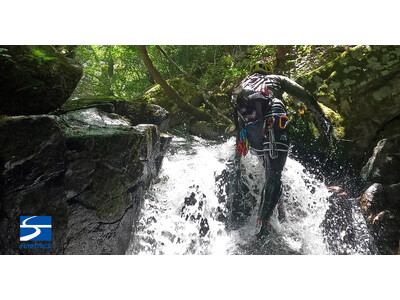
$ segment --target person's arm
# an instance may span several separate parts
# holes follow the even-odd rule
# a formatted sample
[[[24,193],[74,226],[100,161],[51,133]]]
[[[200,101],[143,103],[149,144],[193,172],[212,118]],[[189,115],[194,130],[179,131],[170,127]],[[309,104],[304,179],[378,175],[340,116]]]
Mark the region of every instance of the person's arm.
[[[281,85],[283,90],[290,95],[298,98],[306,104],[308,108],[312,110],[315,113],[316,117],[317,124],[324,132],[328,134],[332,131],[333,127],[330,121],[326,117],[324,113],[318,103],[311,94],[307,91],[301,86],[294,81],[284,76],[280,76],[281,80]]]

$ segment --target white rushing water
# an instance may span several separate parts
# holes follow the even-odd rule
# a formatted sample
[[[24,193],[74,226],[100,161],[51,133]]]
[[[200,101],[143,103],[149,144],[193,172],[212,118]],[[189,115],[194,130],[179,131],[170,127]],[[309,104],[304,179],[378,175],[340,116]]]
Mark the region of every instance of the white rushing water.
[[[260,196],[264,180],[264,173],[262,165],[255,156],[248,155],[240,161],[241,180],[248,188],[248,192],[256,200],[245,222],[238,228],[233,229],[229,227],[229,217],[224,219],[218,217],[225,214],[229,215],[229,197],[224,186],[226,182],[215,180],[232,165],[235,151],[235,142],[234,137],[223,143],[212,144],[196,137],[190,141],[182,138],[174,137],[169,152],[164,159],[160,174],[146,194],[139,222],[127,253],[132,254],[286,254],[290,253],[303,254],[331,254],[324,237],[322,225],[329,205],[328,199],[330,193],[324,183],[306,171],[300,163],[289,157],[282,174],[283,190],[281,200],[286,217],[279,222],[276,209],[270,223],[275,231],[272,237],[261,245],[256,243],[255,236],[258,229],[256,220]],[[353,250],[350,254],[363,253],[363,249]],[[225,197],[226,201],[220,201],[221,197]]]

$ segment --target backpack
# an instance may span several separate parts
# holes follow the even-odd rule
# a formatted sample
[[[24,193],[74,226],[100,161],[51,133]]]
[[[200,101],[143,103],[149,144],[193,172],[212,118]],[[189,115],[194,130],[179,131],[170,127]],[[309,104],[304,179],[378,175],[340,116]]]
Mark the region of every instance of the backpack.
[[[242,81],[238,87],[233,92],[237,95],[236,100],[236,109],[239,115],[243,120],[246,124],[253,123],[257,121],[261,121],[266,114],[271,110],[272,104],[272,98],[269,93],[268,88],[265,81],[264,75],[256,73],[250,76],[249,76]]]

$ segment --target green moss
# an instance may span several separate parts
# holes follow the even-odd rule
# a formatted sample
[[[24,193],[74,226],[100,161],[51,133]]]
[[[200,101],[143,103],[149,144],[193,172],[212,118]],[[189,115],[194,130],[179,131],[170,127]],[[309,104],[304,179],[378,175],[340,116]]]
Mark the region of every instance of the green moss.
[[[348,86],[352,85],[356,83],[356,80],[352,79],[349,79],[347,78],[343,80],[343,82],[344,86]]]
[[[368,68],[375,71],[376,70],[380,70],[382,69],[382,65],[379,61],[378,62],[376,57],[372,57],[367,59],[367,68]]]
[[[341,83],[337,81],[334,81],[330,83],[329,86],[331,89],[335,90],[340,88],[341,84]]]
[[[352,71],[356,70],[357,68],[355,66],[351,65],[350,66],[344,69],[343,72],[343,73],[347,74],[351,72]]]
[[[115,98],[99,96],[94,96],[90,97],[69,99],[61,106],[65,110],[71,110],[89,107],[98,104],[102,104],[111,103]]]
[[[372,94],[374,99],[377,101],[379,101],[383,100],[383,99],[391,96],[393,91],[391,87],[387,86],[385,86],[376,91]]]
[[[175,78],[167,81],[178,93],[186,101],[197,107],[202,104],[202,97],[201,93],[196,85],[182,78]],[[143,99],[149,103],[156,104],[170,111],[175,104],[173,100],[168,97],[165,93],[161,86],[157,84],[145,92]]]
[[[320,104],[321,107],[324,113],[334,126],[334,133],[337,137],[342,138],[345,136],[345,132],[344,121],[343,117],[338,113],[328,107],[327,107],[322,104]]]

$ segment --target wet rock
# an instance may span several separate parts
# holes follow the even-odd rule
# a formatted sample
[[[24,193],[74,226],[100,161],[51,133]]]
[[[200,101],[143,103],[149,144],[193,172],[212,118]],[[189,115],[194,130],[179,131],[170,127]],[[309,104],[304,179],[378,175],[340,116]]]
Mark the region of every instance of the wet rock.
[[[27,215],[48,215],[53,216],[53,247],[46,252],[52,254],[62,252],[62,241],[64,237],[66,224],[67,206],[64,200],[62,185],[65,168],[65,146],[62,133],[54,117],[45,115],[26,117],[9,117],[0,119],[0,202],[0,225],[2,229],[0,233],[0,254],[26,253],[39,254],[33,249],[19,249],[19,217]]]
[[[0,119],[0,175],[1,199],[0,203],[1,227],[7,229],[0,233],[0,253],[39,253],[33,249],[19,251],[19,215],[52,215],[53,226],[52,230],[53,244],[52,250],[38,254],[124,254],[130,241],[132,229],[139,215],[143,193],[158,172],[161,157],[160,136],[157,126],[152,124],[132,126],[129,120],[121,116],[92,107],[87,109],[74,110],[57,116],[45,115],[21,117],[9,117]],[[163,148],[169,143],[166,136]]]
[[[145,101],[149,103],[158,105],[162,107],[170,112],[170,126],[175,127],[189,122],[193,117],[188,114],[180,109],[175,103],[164,91],[159,84],[152,87],[145,93],[143,97]],[[175,78],[167,81],[188,103],[189,103],[197,107],[201,106],[203,102],[203,98],[199,89],[197,85],[182,78]]]
[[[371,182],[376,182],[386,184],[394,184],[400,182],[400,172],[397,170],[400,170],[400,135],[394,135],[378,142],[377,146],[375,147],[374,152],[362,170],[361,175],[364,180]]]
[[[299,78],[298,82],[308,90],[314,93],[318,101],[336,111],[343,119],[343,138],[352,142],[346,143],[347,153],[361,164],[366,153],[371,153],[377,139],[383,133],[386,126],[400,115],[400,75],[399,71],[400,57],[400,46],[359,46],[350,49],[331,62]]]
[[[191,125],[189,129],[190,134],[196,135],[203,138],[207,139],[216,140],[221,140],[224,136],[227,129],[227,126],[223,124],[219,124],[211,123],[204,121],[198,121]]]
[[[140,207],[141,200],[133,197],[144,188],[132,188],[138,185],[145,187],[149,185],[151,180],[156,174],[155,160],[159,143],[159,137],[156,125],[136,126],[123,125],[124,119],[112,118],[113,126],[109,124],[105,127],[97,126],[97,116],[102,116],[103,121],[107,123],[110,116],[106,117],[105,113],[93,110],[94,118],[86,124],[91,128],[87,131],[82,131],[81,127],[71,127],[66,130],[67,160],[67,168],[65,176],[65,186],[71,213],[69,218],[67,240],[65,247],[65,253],[80,253],[82,244],[87,245],[91,252],[97,254],[110,253],[123,254],[128,246],[132,223]],[[87,220],[82,231],[82,219]],[[72,114],[79,120],[80,115]]]
[[[400,230],[400,217],[398,211],[392,210],[385,210],[380,212],[375,215],[370,215],[367,219],[369,226],[371,230],[374,235],[376,242],[381,254],[398,254],[399,250]]]
[[[387,206],[396,209],[400,209],[400,183],[396,184],[394,184],[386,186],[385,189],[385,197],[387,202]]]
[[[386,254],[397,254],[399,250],[400,230],[400,171],[400,135],[398,134],[379,141],[372,155],[362,170],[361,175],[370,185],[361,198],[361,204],[370,229],[374,235],[381,253]]]
[[[64,56],[51,46],[0,46],[3,51],[0,52],[0,115],[12,115],[35,114],[47,113],[55,110],[60,107],[71,95],[82,75],[82,68],[74,61]]]
[[[400,184],[388,185],[383,185],[378,183],[374,183],[366,190],[361,198],[361,204],[367,224],[375,239],[380,252],[383,254],[397,254],[399,250],[400,230],[400,200],[399,196],[400,190]]]
[[[131,125],[148,124],[153,124],[158,126],[160,132],[164,132],[168,129],[169,121],[169,114],[167,110],[157,105],[148,103],[141,101],[129,101],[121,99],[116,99],[105,97],[89,97],[87,98],[70,99],[63,105],[63,109],[67,111],[95,107],[105,112],[111,113],[115,113],[126,118],[126,119],[130,121]]]
[[[64,158],[65,146],[63,140],[63,136],[58,124],[53,116],[41,115],[26,117],[8,117],[0,119],[0,156],[3,163],[4,169],[2,174],[5,186],[7,186],[7,191],[17,191],[47,180],[51,177],[59,175],[64,169]]]
[[[383,202],[385,201],[385,197],[383,188],[382,184],[376,183],[375,183],[369,187],[364,193],[361,198],[361,208],[365,211],[371,210],[376,210],[383,207]]]
[[[169,112],[165,109],[157,105],[140,102],[132,102],[121,100],[116,100],[112,102],[115,108],[115,113],[127,117],[131,121],[132,125],[145,124],[154,124],[158,126],[160,132],[164,132],[168,129],[169,121]]]

